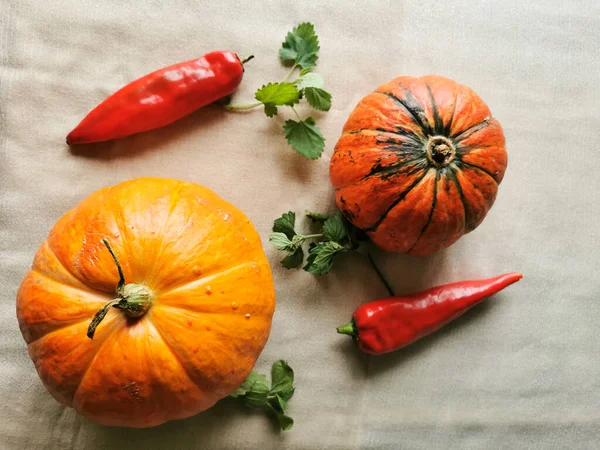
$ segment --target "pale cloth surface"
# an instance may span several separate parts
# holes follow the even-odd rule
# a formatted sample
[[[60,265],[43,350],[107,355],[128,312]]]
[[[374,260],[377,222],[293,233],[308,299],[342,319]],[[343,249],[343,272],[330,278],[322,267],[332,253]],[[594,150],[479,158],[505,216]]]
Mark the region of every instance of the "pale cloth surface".
[[[600,5],[597,1],[529,2],[516,1],[260,2],[139,1],[3,0],[0,4],[0,432],[1,449],[409,449],[522,448],[591,449],[600,446],[600,310],[598,266],[599,179],[597,175],[600,90]],[[29,358],[15,318],[15,293],[40,244],[59,217],[96,189],[138,176],[173,177],[206,185],[247,213],[259,231],[273,267],[278,301],[271,337],[256,367],[267,372],[274,359],[285,358],[297,372],[297,390],[288,411],[297,421],[292,431],[278,434],[270,419],[227,400],[197,416],[144,431],[94,425],[53,400],[42,385]],[[496,202],[482,226],[449,249],[423,259],[375,252],[376,258],[399,294],[442,283],[521,270],[525,279],[436,335],[388,357],[367,357],[358,353],[348,338],[334,333],[360,303],[386,295],[383,288],[360,255],[343,256],[331,274],[321,277],[278,267],[279,254],[266,244],[273,219],[284,211],[332,210],[334,206],[327,165],[346,117],[361,97],[398,75],[443,74],[471,87],[482,96],[505,129],[510,163]],[[318,69],[334,99],[330,113],[316,115],[328,142],[323,159],[309,163],[288,148],[280,130],[288,111],[268,120],[260,111],[235,115],[211,106],[167,128],[73,153],[65,145],[65,135],[94,106],[125,83],[162,66],[192,58],[215,49],[229,49],[244,57],[254,53],[235,101],[252,100],[255,88],[285,76],[277,55],[283,36],[296,23],[313,20],[322,43]]]

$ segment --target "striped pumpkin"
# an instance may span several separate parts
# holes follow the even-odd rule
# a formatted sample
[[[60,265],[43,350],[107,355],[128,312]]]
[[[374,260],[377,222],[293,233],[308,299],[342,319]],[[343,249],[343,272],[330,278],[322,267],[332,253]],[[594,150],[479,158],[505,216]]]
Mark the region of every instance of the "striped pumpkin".
[[[330,178],[335,191],[337,205],[350,222],[367,233],[382,250],[418,255],[426,255],[450,245],[480,224],[493,204],[507,165],[504,134],[500,125],[491,115],[489,108],[472,89],[437,75],[419,78],[399,77],[381,86],[361,100],[346,122],[330,163]]]

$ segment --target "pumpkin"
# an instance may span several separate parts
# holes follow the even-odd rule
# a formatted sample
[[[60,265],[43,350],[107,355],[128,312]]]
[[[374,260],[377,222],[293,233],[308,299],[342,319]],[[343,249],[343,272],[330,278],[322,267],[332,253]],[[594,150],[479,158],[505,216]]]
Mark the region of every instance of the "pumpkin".
[[[245,380],[268,339],[275,302],[272,275],[258,235],[250,221],[243,213],[208,189],[196,184],[170,179],[140,178],[96,191],[59,220],[37,252],[32,267],[23,280],[17,295],[17,312],[20,328],[35,366],[44,384],[55,399],[97,423],[133,427],[147,427],[197,414],[232,392]]]
[[[366,232],[373,242],[383,250],[418,255],[426,255],[448,246],[480,224],[493,204],[507,165],[504,134],[498,121],[492,118],[490,110],[477,94],[467,87],[441,76],[426,76],[421,78],[399,77],[381,86],[361,100],[347,120],[330,162],[330,179],[335,191],[337,206],[352,224]]]

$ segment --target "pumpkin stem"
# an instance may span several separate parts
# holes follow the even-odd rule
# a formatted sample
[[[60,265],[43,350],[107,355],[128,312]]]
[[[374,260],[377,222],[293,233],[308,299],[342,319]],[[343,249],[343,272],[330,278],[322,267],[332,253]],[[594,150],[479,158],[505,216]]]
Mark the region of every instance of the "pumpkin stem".
[[[109,301],[95,314],[88,328],[87,335],[91,339],[93,339],[94,334],[97,327],[104,318],[108,311],[111,306],[115,306],[122,299],[118,298]]]
[[[456,152],[455,147],[451,140],[444,136],[434,136],[429,138],[427,145],[427,157],[432,164],[438,167],[442,167],[446,166],[455,158]]]
[[[106,238],[102,238],[101,241],[107,248],[116,264],[119,275],[119,281],[116,290],[117,293],[121,293],[125,284],[124,274],[120,263],[110,244]]]
[[[93,317],[88,328],[87,335],[92,340],[97,327],[107,314],[111,306],[123,310],[128,317],[135,318],[139,317],[146,313],[152,304],[153,293],[148,287],[141,284],[130,283],[125,285],[124,275],[119,261],[107,240],[104,237],[101,241],[107,247],[117,266],[119,274],[119,281],[116,290],[118,297],[106,303]]]

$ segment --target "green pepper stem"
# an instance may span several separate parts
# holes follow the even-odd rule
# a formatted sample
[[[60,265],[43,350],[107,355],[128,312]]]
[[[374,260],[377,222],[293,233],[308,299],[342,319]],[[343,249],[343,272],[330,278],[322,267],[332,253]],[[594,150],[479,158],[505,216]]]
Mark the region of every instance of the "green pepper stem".
[[[241,64],[243,65],[254,58],[254,55],[249,55],[248,57],[240,61]]]
[[[337,332],[341,334],[344,334],[352,336],[354,338],[356,338],[356,329],[355,325],[353,321],[350,322],[337,328]]]

